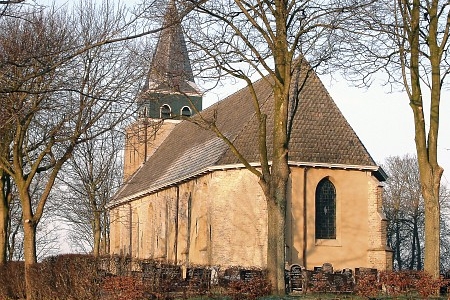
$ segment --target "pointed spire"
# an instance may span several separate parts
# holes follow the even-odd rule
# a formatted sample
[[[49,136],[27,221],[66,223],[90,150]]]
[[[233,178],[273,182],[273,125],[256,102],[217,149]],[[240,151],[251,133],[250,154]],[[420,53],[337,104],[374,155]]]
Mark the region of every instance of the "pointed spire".
[[[175,0],[169,0],[166,10],[159,39],[154,53],[146,83],[144,87],[144,92],[148,90],[157,91],[180,92],[197,92],[189,82],[193,83],[194,79],[181,24],[181,20],[177,11]]]

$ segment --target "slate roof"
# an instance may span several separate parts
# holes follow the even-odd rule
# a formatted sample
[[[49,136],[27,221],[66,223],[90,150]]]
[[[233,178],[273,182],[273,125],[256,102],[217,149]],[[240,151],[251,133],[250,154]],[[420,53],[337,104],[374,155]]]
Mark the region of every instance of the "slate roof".
[[[311,72],[299,96],[299,105],[293,120],[292,132],[289,147],[289,160],[291,164],[304,165],[361,169],[370,170],[381,180],[385,179],[384,173],[376,164],[362,143],[344,117],[315,73]],[[114,199],[112,205],[150,193],[212,170],[239,163],[238,159],[232,154],[228,146],[210,130],[204,129],[188,120],[179,123],[157,150],[120,190]],[[244,88],[200,113],[206,119],[215,118],[218,127],[236,146],[248,161],[258,163],[257,124],[248,87]],[[268,134],[269,152],[271,141],[273,95],[270,81],[267,77],[253,83],[261,106],[268,116]],[[306,73],[304,68],[296,82],[301,82],[305,79]],[[200,115],[191,118],[199,121]]]
[[[164,17],[162,28],[152,60],[149,73],[145,84],[143,88],[144,91],[163,92],[199,93],[198,92],[194,83],[194,78],[183,33],[181,22],[174,0],[169,0]]]

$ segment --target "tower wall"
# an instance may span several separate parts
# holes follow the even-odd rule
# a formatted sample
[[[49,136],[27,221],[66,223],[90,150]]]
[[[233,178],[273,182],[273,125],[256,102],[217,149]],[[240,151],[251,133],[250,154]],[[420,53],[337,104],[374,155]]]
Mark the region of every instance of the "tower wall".
[[[180,121],[176,120],[149,119],[143,118],[126,128],[126,137],[124,155],[124,181],[128,180],[133,173],[150,157],[167,137],[173,129]]]

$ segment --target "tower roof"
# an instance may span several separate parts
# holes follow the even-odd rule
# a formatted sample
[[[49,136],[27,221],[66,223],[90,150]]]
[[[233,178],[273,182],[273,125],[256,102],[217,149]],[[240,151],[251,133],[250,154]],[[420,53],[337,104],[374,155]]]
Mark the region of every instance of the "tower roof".
[[[164,17],[162,28],[152,60],[146,83],[144,87],[144,92],[150,91],[154,92],[171,93],[175,92],[192,93],[199,93],[194,83],[194,78],[183,33],[181,22],[178,11],[175,4],[175,0],[169,0]]]

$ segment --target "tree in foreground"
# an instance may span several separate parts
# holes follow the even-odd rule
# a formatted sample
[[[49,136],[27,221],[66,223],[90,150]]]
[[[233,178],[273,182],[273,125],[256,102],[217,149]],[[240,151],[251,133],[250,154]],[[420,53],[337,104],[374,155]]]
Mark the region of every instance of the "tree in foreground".
[[[0,156],[0,168],[10,176],[16,186],[22,209],[24,238],[25,279],[27,290],[27,299],[32,299],[31,288],[33,282],[29,270],[31,265],[36,262],[36,229],[43,216],[45,208],[57,176],[63,166],[72,156],[77,146],[98,136],[112,128],[130,112],[124,106],[132,103],[133,93],[139,68],[132,68],[133,64],[124,54],[126,50],[125,45],[117,42],[95,47],[87,47],[118,33],[124,28],[123,17],[106,4],[98,11],[92,2],[84,2],[78,9],[79,14],[69,15],[63,10],[40,12],[32,11],[27,15],[27,19],[3,19],[1,25],[1,44],[0,69],[2,104],[9,116],[7,122],[1,124],[1,128],[9,127],[11,134],[11,142],[2,144],[1,153],[6,152],[10,153],[9,159],[4,156]],[[43,186],[38,195],[33,198],[32,187],[38,179],[42,180]],[[103,23],[94,24],[90,18],[98,17],[94,12],[104,16]]]
[[[274,293],[285,294],[284,270],[285,266],[285,241],[286,191],[289,175],[288,157],[289,147],[290,122],[301,97],[302,83],[291,85],[292,80],[301,68],[305,74],[320,65],[325,65],[332,49],[331,44],[334,28],[351,13],[355,3],[351,1],[297,1],[293,0],[255,1],[230,0],[226,1],[191,1],[177,3],[179,9],[195,9],[183,19],[192,53],[192,61],[205,78],[220,78],[224,75],[233,77],[245,82],[252,94],[251,99],[259,125],[259,142],[260,168],[253,167],[226,136],[214,126],[214,120],[206,120],[200,125],[211,129],[228,144],[244,165],[260,179],[259,183],[267,199],[268,223],[267,263],[268,273]],[[268,120],[261,107],[252,82],[262,76],[269,82],[274,96],[273,120]],[[272,128],[271,132],[267,132],[267,128]]]
[[[9,255],[8,253],[10,232],[11,214],[10,206],[13,198],[12,195],[12,182],[9,174],[0,166],[0,265],[6,262]],[[9,160],[10,154],[9,150],[7,146],[12,142],[11,128],[7,125],[11,114],[8,109],[2,106],[0,109],[0,124],[4,124],[0,129],[0,147],[1,151],[0,155],[6,160]],[[0,20],[3,18],[11,17],[15,18],[20,16],[19,12],[21,8],[16,5],[24,1],[0,1]],[[6,78],[0,77],[0,85],[5,82]],[[5,102],[2,98],[3,95],[0,95],[0,103]],[[0,63],[0,68],[3,68],[3,63]]]
[[[337,59],[339,64],[345,64],[348,68],[347,76],[369,86],[375,77],[382,73],[388,84],[400,86],[407,94],[414,118],[415,140],[422,196],[424,201],[425,227],[425,239],[424,270],[435,278],[439,278],[440,238],[440,205],[439,198],[441,179],[443,170],[438,161],[438,142],[441,95],[449,72],[448,51],[450,27],[450,5],[449,1],[435,0],[426,1],[414,0],[400,0],[396,1],[375,1],[372,6],[359,8],[355,18],[348,19],[347,26],[352,26],[352,31],[343,31],[341,41],[335,45],[341,54]]]

